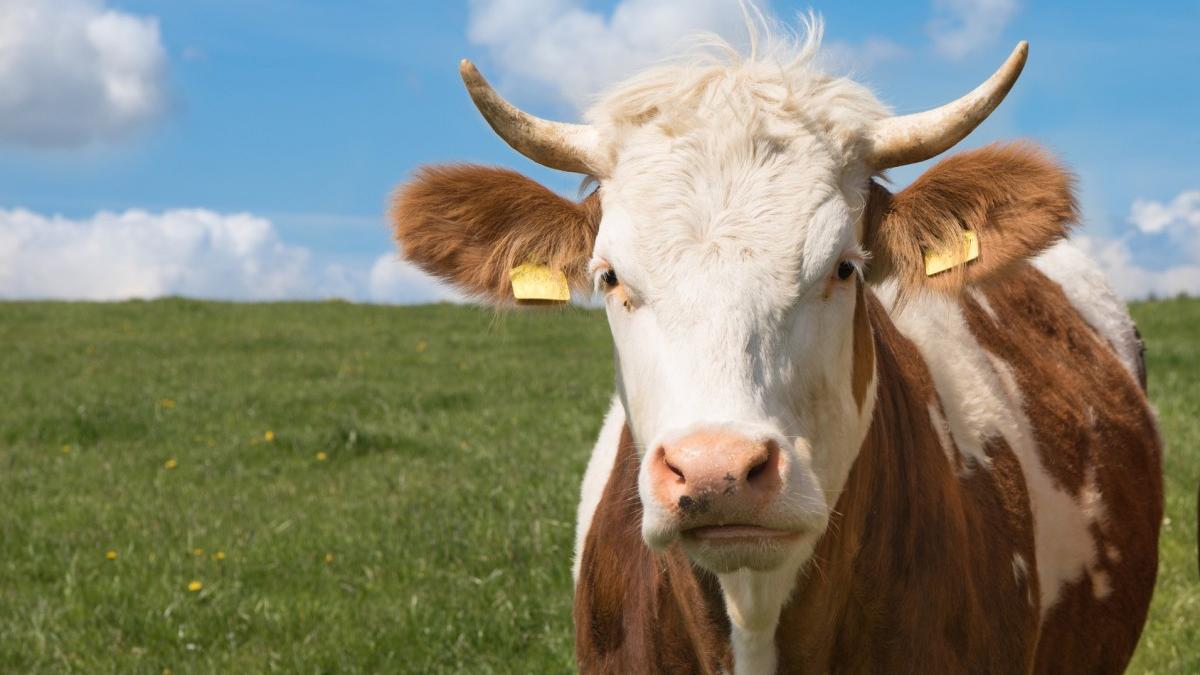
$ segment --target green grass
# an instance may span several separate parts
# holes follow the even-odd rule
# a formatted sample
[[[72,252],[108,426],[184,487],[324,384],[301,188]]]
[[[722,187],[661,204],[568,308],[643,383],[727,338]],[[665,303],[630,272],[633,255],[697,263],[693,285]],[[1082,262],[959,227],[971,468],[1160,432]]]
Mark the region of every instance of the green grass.
[[[388,308],[335,303],[240,305],[168,300],[111,304],[3,303],[0,311],[0,672],[441,672],[561,672],[572,668],[570,559],[578,484],[611,390],[611,347],[603,317],[577,309],[507,313],[447,306]],[[1151,390],[1167,441],[1168,513],[1158,594],[1136,664],[1141,672],[1200,672],[1200,588],[1196,582],[1195,495],[1199,463],[1200,302],[1170,301],[1133,308],[1150,346]]]

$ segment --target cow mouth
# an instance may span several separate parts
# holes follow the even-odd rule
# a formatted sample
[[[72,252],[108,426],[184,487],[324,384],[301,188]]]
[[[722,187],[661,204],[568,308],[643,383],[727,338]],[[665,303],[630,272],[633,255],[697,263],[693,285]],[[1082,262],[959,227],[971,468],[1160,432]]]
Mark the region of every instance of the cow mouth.
[[[699,543],[714,544],[733,544],[754,541],[772,540],[781,542],[799,538],[802,532],[796,530],[775,529],[754,525],[734,524],[730,525],[702,526],[689,529],[682,532],[683,537]]]

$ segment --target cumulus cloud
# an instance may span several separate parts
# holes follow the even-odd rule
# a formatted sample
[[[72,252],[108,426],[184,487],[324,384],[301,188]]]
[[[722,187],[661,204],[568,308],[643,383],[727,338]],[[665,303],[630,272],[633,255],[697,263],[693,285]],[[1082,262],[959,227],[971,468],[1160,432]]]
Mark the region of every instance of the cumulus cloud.
[[[934,17],[929,23],[927,29],[936,51],[951,58],[962,58],[976,50],[993,44],[1001,32],[1015,16],[1019,8],[1018,0],[934,0]]]
[[[1143,299],[1150,296],[1167,297],[1184,293],[1190,295],[1200,294],[1200,259],[1195,258],[1181,264],[1166,266],[1158,266],[1138,260],[1131,251],[1128,240],[1113,240],[1076,235],[1072,240],[1086,253],[1100,264],[1118,294],[1127,299]]]
[[[155,213],[132,209],[121,213],[103,212],[81,219],[47,216],[21,209],[0,210],[0,298],[114,300],[181,295],[192,297],[244,300],[339,297],[390,303],[424,302],[455,299],[452,292],[391,255],[381,257],[365,270],[344,262],[321,262],[306,248],[282,242],[270,220],[250,214],[222,214],[203,209],[178,209]]]
[[[621,0],[609,15],[587,9],[585,0],[471,0],[467,39],[486,47],[506,78],[506,83],[544,88],[580,109],[586,107],[594,95],[640,69],[672,54],[681,39],[697,32],[715,33],[735,43],[745,35],[745,21],[739,4],[730,0]]]
[[[1124,297],[1134,299],[1150,296],[1166,297],[1179,294],[1200,295],[1200,190],[1183,191],[1169,202],[1139,199],[1133,202],[1128,220],[1136,229],[1118,238],[1108,238],[1100,236],[1075,236],[1074,241],[1099,263],[1108,275],[1117,291]]]
[[[461,302],[464,298],[453,289],[399,259],[397,255],[387,254],[378,257],[370,269],[365,291],[365,298],[371,301],[402,304],[425,302],[448,301]]]
[[[1138,227],[1140,231],[1151,234],[1171,230],[1184,230],[1190,229],[1200,230],[1200,189],[1180,193],[1175,199],[1168,203],[1150,200],[1138,199],[1132,204],[1129,221]]]
[[[166,56],[156,19],[109,9],[102,0],[0,0],[0,142],[33,147],[74,147],[119,138],[157,118],[165,107]]]
[[[25,210],[0,210],[0,294],[6,297],[51,298],[105,300],[178,294],[203,297],[261,299],[295,296],[305,289],[310,256],[307,250],[280,242],[269,220],[246,214],[225,215],[202,209],[171,210],[156,214],[135,209],[121,213],[101,212],[88,219],[70,219],[59,216],[48,217]]]

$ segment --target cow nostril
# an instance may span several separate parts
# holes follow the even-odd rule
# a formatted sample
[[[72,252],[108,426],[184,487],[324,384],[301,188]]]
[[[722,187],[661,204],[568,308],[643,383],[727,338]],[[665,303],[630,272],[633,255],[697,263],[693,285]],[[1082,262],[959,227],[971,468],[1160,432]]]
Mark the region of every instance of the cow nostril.
[[[758,461],[750,468],[746,475],[746,483],[753,483],[767,472],[772,463],[772,459],[778,454],[779,450],[777,444],[773,441],[768,441],[766,445],[766,451]]]
[[[668,461],[664,459],[664,463],[667,467],[677,478],[679,483],[685,483],[686,481],[685,477],[682,471]]]
[[[756,478],[765,472],[769,463],[769,457],[763,459],[749,470],[746,477],[747,482],[755,482]]]

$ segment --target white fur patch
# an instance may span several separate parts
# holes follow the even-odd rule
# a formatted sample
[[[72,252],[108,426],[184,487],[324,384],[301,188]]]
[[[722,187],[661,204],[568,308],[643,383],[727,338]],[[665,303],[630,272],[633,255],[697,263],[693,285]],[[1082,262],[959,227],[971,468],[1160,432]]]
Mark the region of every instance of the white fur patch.
[[[793,560],[772,571],[762,572],[744,569],[731,573],[718,575],[731,625],[731,641],[735,675],[769,675],[776,672],[777,658],[775,635],[780,613],[794,586],[798,567],[810,555],[814,541],[805,544],[802,550],[796,551]]]
[[[1048,249],[1031,261],[1037,269],[1060,285],[1072,306],[1089,325],[1110,344],[1124,366],[1136,380],[1140,362],[1140,344],[1126,305],[1112,290],[1100,268],[1080,250],[1067,241],[1063,241]]]
[[[618,397],[614,395],[586,469],[581,488],[581,497],[578,509],[574,558],[572,566],[573,580],[578,580],[583,549],[592,519],[601,499],[612,471],[618,451],[621,435],[626,419],[625,412]]]
[[[939,439],[939,443],[952,468],[957,464],[955,456],[956,452],[953,441],[950,436],[949,425],[941,413],[936,402],[929,402],[928,408],[931,424],[937,433]]]
[[[978,303],[987,315],[993,321],[998,321],[998,317],[995,311],[985,293],[977,288],[971,288],[969,292],[973,300]]]
[[[1028,566],[1026,561],[1020,553],[1014,553],[1012,561],[1014,579],[1017,584],[1021,584],[1027,581],[1028,577]]]

